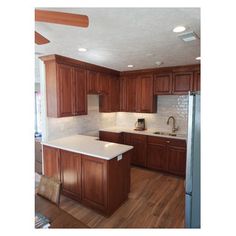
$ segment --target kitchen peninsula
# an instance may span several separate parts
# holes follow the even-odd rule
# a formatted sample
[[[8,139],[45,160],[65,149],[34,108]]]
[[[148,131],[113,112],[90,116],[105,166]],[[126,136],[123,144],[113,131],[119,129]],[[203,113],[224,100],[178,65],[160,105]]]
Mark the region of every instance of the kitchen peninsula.
[[[130,190],[130,158],[132,146],[100,141],[95,137],[80,135],[75,135],[67,137],[43,142],[43,158],[44,174],[47,176],[58,178],[62,183],[62,191],[63,195],[67,196],[80,202],[80,203],[93,209],[104,215],[109,216],[128,198],[128,194]]]

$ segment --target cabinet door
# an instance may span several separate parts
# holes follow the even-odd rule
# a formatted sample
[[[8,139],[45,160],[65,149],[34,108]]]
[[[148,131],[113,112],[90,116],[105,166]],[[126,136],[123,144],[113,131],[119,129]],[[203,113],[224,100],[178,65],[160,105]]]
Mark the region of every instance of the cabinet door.
[[[109,94],[110,90],[110,85],[109,87],[110,83],[111,77],[109,74],[103,73],[99,73],[99,92],[106,95]]]
[[[99,73],[95,71],[92,71],[88,70],[87,73],[87,93],[93,94],[97,94],[101,91],[98,90],[100,89],[99,86]]]
[[[74,97],[73,80],[73,68],[69,66],[60,64],[57,65],[57,70],[59,82],[59,89],[60,109],[60,116],[72,116],[73,114],[73,101]]]
[[[61,173],[62,189],[64,194],[69,196],[78,200],[80,200],[81,196],[81,159],[80,154],[75,153],[62,150],[61,151]]]
[[[110,111],[113,112],[118,112],[120,109],[120,82],[118,77],[112,77],[110,81],[110,96],[109,94],[111,104],[110,107]]]
[[[75,100],[74,110],[74,114],[77,115],[86,115],[87,113],[87,98],[86,85],[87,87],[86,78],[86,70],[78,68],[74,68],[74,73],[75,91],[75,95],[74,102]]]
[[[173,72],[173,76],[172,93],[175,94],[188,94],[189,91],[192,91],[193,87],[193,72],[175,72],[174,74]]]
[[[123,142],[123,137],[122,133],[109,132],[103,131],[99,131],[99,139],[103,141],[118,143],[122,144]]]
[[[44,175],[50,177],[54,177],[55,179],[60,180],[60,153],[59,149],[43,145],[43,161],[44,171]]]
[[[131,137],[131,145],[134,146],[133,153],[131,159],[131,163],[137,165],[145,167],[146,165],[147,146],[146,139],[146,135],[142,135],[132,134]]]
[[[172,73],[166,73],[164,74],[156,74],[154,77],[154,94],[157,95],[165,95],[171,94],[172,88]]]
[[[107,161],[101,159],[89,157],[89,156],[82,155],[82,201],[83,203],[96,209],[104,211],[106,209],[107,205]]]
[[[194,86],[193,90],[196,91],[200,91],[201,87],[200,89],[200,83],[201,85],[200,80],[200,71],[196,71],[195,73],[194,71]]]
[[[127,111],[127,93],[126,88],[127,90],[126,86],[127,88],[126,84],[126,80],[125,77],[120,77],[120,111]]]
[[[184,148],[173,146],[169,146],[168,149],[168,172],[170,172],[170,173],[182,176],[185,176],[186,162],[186,149]]]
[[[153,169],[157,170],[166,171],[168,170],[168,163],[167,150],[166,145],[160,144],[148,144],[147,161],[147,167]]]
[[[147,75],[143,75],[139,76],[140,84],[141,88],[137,90],[137,104],[139,104],[137,110],[139,112],[145,112],[149,113],[156,112],[157,110],[157,99],[154,95],[153,90],[153,75],[151,74]]]
[[[137,82],[136,77],[132,76],[130,76],[126,78],[126,103],[127,101],[126,107],[128,112],[136,112],[137,108],[136,109],[137,103],[137,88],[136,90]]]

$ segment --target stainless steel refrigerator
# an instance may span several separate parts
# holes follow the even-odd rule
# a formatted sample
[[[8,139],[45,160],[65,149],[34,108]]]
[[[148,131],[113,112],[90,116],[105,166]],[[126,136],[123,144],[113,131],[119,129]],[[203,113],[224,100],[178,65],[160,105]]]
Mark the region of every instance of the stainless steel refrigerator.
[[[201,215],[200,208],[200,92],[191,92],[189,95],[188,118],[188,125],[187,148],[186,170],[185,191],[185,228],[200,228],[200,213]]]

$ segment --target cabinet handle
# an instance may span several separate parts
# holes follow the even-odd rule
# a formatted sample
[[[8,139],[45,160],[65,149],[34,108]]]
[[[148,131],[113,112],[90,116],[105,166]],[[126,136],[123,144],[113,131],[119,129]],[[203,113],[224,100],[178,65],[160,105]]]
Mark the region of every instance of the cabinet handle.
[[[166,143],[170,143],[170,141],[166,141]]]

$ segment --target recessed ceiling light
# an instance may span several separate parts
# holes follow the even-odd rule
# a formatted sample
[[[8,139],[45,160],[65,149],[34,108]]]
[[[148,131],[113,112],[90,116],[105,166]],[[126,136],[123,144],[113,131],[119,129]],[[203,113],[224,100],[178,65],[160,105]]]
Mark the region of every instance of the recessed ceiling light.
[[[178,26],[174,28],[173,31],[173,32],[177,33],[185,31],[186,28],[183,26]]]
[[[135,66],[133,65],[129,64],[131,65],[129,65],[126,67],[132,68]]]
[[[81,52],[86,52],[88,50],[85,48],[79,48],[78,51]]]
[[[164,63],[160,61],[156,61],[155,64],[158,66],[162,65]]]
[[[198,60],[201,60],[201,57],[197,57],[194,59]]]

